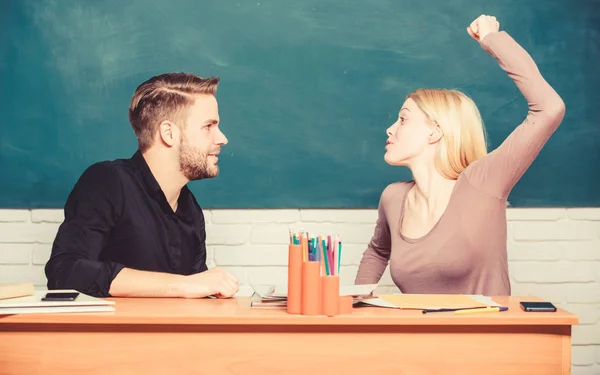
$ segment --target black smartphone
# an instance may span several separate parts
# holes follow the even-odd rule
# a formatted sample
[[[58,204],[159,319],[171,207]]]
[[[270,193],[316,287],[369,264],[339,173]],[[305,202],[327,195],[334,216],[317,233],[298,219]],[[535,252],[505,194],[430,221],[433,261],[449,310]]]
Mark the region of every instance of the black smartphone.
[[[548,302],[520,302],[520,305],[523,310],[529,312],[555,312],[558,310],[557,309],[552,303]]]
[[[77,292],[49,292],[40,300],[45,301],[73,301],[78,297],[79,293]]]

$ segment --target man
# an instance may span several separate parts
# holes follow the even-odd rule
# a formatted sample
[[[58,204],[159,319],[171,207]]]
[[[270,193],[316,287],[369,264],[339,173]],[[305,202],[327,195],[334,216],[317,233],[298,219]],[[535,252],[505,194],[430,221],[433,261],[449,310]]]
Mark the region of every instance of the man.
[[[99,297],[172,297],[195,298],[214,296],[225,298],[234,296],[238,289],[238,281],[225,270],[218,268],[207,270],[205,241],[206,237],[203,211],[186,185],[190,181],[215,177],[219,174],[218,157],[221,148],[228,140],[219,128],[218,106],[215,95],[220,78],[205,78],[183,73],[170,73],[154,77],[139,86],[132,97],[128,117],[138,139],[138,150],[131,159],[121,159],[96,163],[83,173],[69,196],[64,209],[65,219],[59,229],[53,245],[51,256],[45,268],[49,289],[75,289],[83,293]]]

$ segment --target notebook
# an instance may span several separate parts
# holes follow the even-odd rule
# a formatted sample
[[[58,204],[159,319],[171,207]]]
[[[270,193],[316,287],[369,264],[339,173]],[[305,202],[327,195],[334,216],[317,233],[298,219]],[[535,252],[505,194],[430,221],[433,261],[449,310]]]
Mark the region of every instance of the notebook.
[[[13,314],[40,313],[84,312],[108,312],[115,311],[114,305],[115,301],[108,301],[81,293],[74,301],[43,301],[41,300],[48,291],[35,291],[33,295],[21,297],[0,300],[0,315]],[[78,292],[74,290],[53,290],[50,292]]]
[[[35,290],[33,283],[0,283],[0,300],[4,299],[20,297],[33,295]]]

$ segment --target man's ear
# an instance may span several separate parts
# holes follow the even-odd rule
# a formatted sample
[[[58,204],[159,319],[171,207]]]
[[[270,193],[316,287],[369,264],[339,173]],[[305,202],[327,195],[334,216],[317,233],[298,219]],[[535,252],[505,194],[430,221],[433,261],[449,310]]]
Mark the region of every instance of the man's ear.
[[[431,131],[429,137],[429,143],[431,144],[436,143],[440,141],[444,135],[443,131],[439,125],[440,124],[434,123],[432,127],[431,126]]]
[[[159,126],[158,133],[158,137],[166,146],[171,147],[176,144],[176,139],[178,136],[178,129],[176,125],[168,121],[163,121]]]

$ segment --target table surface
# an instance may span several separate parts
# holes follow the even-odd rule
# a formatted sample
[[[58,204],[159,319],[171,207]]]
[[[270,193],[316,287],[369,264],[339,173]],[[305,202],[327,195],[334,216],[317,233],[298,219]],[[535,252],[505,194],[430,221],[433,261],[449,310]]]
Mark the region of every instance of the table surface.
[[[181,325],[326,325],[361,325],[365,326],[390,325],[400,326],[405,325],[521,325],[578,325],[578,316],[559,308],[557,312],[524,312],[519,305],[519,301],[542,301],[538,298],[531,296],[492,297],[496,303],[509,307],[508,311],[461,315],[456,315],[447,312],[423,314],[421,310],[406,310],[377,307],[355,307],[351,315],[339,315],[334,317],[297,315],[289,314],[284,310],[257,308],[250,308],[251,297],[242,297],[225,299],[107,298],[115,302],[115,312],[83,313],[23,314],[0,316],[0,331],[3,324],[84,324],[101,325],[106,324],[147,325],[158,324]]]

